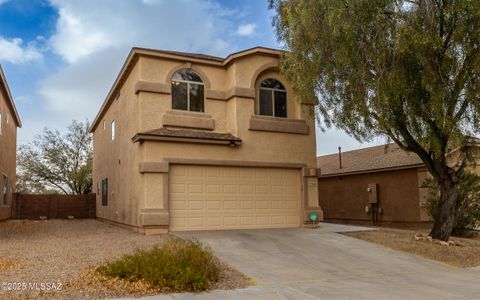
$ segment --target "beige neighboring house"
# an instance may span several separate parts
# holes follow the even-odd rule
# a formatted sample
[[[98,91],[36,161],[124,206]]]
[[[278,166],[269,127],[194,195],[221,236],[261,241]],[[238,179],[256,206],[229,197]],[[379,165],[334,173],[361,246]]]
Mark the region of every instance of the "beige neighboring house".
[[[398,225],[429,224],[432,220],[423,207],[430,191],[422,186],[424,181],[430,174],[419,157],[413,153],[407,153],[394,144],[390,144],[387,148],[383,145],[321,156],[317,157],[319,203],[323,210],[325,220],[333,222],[371,224],[373,219],[375,224],[394,224]],[[458,151],[453,151],[448,155],[447,160],[453,162],[458,161]],[[480,175],[480,167],[476,166],[476,172]]]
[[[299,101],[295,96],[290,85],[278,71],[280,50],[257,47],[229,55],[225,58],[200,54],[133,48],[91,127],[94,137],[94,151],[93,174],[97,195],[97,217],[133,228],[142,233],[159,233],[169,231],[300,227],[313,211],[322,218],[317,192],[315,128],[312,105]]]
[[[18,114],[10,91],[3,71],[0,65],[0,189],[0,220],[11,218],[12,208],[12,194],[15,190],[16,176],[16,157],[17,135],[17,127],[21,127],[21,122]]]

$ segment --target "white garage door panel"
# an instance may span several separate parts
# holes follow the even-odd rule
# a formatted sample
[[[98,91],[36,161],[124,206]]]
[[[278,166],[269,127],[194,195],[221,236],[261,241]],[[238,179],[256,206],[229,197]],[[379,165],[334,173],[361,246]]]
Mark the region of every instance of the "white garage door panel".
[[[170,171],[170,230],[206,230],[229,229],[266,228],[296,227],[300,225],[301,208],[300,203],[301,198],[300,171],[295,169],[265,168],[249,168],[209,166],[173,165]]]

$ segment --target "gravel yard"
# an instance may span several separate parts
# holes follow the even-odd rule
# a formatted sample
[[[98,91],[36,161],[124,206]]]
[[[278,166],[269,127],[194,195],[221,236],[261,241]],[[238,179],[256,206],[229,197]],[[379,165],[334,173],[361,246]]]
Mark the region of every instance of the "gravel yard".
[[[96,292],[89,287],[82,288],[79,283],[86,282],[88,286],[92,285],[91,278],[85,279],[85,273],[90,274],[92,269],[109,260],[115,259],[127,254],[133,253],[135,249],[145,249],[162,243],[166,235],[147,236],[125,229],[95,220],[59,220],[37,221],[15,221],[0,222],[0,281],[0,299],[51,298],[99,298],[129,295],[103,288]],[[62,283],[62,290],[58,292],[44,292],[32,289],[31,283],[36,283],[39,288],[41,283]],[[14,287],[11,283],[17,283],[15,288],[22,291],[8,291],[4,289]],[[230,273],[227,277],[235,277],[237,272]],[[26,287],[17,286],[22,283],[26,283]]]
[[[480,266],[480,239],[478,235],[468,238],[451,237],[450,240],[462,246],[445,246],[426,241],[415,241],[415,235],[420,233],[427,237],[429,231],[423,230],[418,231],[410,230],[386,228],[379,228],[378,230],[368,231],[348,232],[344,233],[345,235],[381,245],[416,255],[439,261],[458,267],[468,268]]]

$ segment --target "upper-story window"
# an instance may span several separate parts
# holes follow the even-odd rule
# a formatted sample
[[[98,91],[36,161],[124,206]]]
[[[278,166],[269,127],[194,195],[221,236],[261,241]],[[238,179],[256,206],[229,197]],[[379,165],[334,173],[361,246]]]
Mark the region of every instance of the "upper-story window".
[[[172,79],[172,109],[187,110],[187,111],[204,112],[204,85],[199,75],[191,70],[187,69],[181,69],[173,74]]]
[[[287,93],[282,83],[275,79],[265,79],[260,83],[259,92],[259,99],[258,114],[262,115],[278,117],[287,117]]]
[[[112,141],[115,140],[116,134],[115,120],[114,119],[111,123],[111,139]]]

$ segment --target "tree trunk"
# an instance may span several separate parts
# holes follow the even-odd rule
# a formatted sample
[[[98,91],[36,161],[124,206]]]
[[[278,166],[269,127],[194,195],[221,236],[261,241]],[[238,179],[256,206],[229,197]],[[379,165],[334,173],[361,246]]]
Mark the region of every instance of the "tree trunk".
[[[436,217],[434,218],[434,222],[433,227],[430,233],[432,238],[444,241],[448,241],[454,227],[455,223],[455,209],[457,201],[459,196],[458,185],[450,180],[444,180],[440,185],[440,197],[439,208]]]

